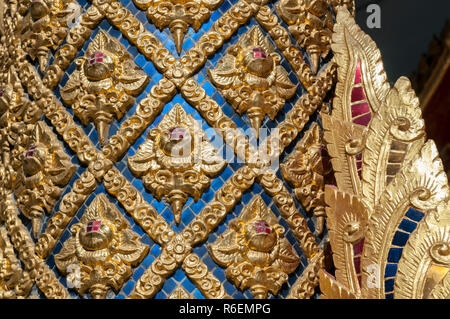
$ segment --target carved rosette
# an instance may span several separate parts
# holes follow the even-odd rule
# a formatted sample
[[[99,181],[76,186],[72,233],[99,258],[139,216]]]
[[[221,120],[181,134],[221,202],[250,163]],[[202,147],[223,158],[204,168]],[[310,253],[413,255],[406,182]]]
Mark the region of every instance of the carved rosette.
[[[215,69],[207,70],[210,78],[227,100],[239,114],[246,113],[252,126],[256,131],[256,136],[259,137],[259,130],[266,114],[273,120],[286,101],[294,95],[297,87],[290,81],[287,71],[280,65],[281,57],[275,51],[274,47],[261,31],[259,27],[255,26],[240,39],[238,43],[230,47]]]
[[[226,276],[241,290],[249,288],[254,297],[260,299],[266,298],[269,291],[275,296],[291,274],[298,266],[301,260],[284,235],[284,228],[278,224],[276,217],[268,208],[260,196],[256,196],[243,210],[239,217],[230,222],[229,229],[217,239],[217,241],[209,246],[209,251],[215,262],[226,269]]]
[[[411,87],[410,81],[404,77],[399,78],[393,87],[389,85],[377,45],[358,27],[346,8],[339,8],[331,45],[338,65],[338,79],[332,114],[322,114],[326,142],[335,174],[337,187],[325,187],[325,198],[330,240],[335,268],[335,276],[322,271],[320,275],[320,286],[324,298],[409,298],[447,298],[450,294],[450,228],[449,209],[450,189],[435,143],[426,139],[419,100]]]
[[[180,223],[182,207],[190,196],[197,202],[203,192],[209,187],[212,177],[216,176],[226,165],[225,160],[217,154],[215,149],[206,138],[205,133],[198,122],[191,116],[187,114],[178,103],[167,113],[155,129],[150,131],[146,142],[141,145],[135,155],[128,158],[128,165],[133,174],[142,178],[145,186],[158,200],[165,198],[171,204],[176,223]]]
[[[66,275],[78,292],[83,295],[88,291],[94,299],[105,298],[110,287],[117,293],[124,283],[132,274],[131,267],[139,264],[147,254],[148,246],[140,242],[139,235],[129,229],[129,224],[116,207],[110,202],[104,194],[99,194],[85,211],[79,223],[72,226],[71,230],[72,236],[67,240],[59,253],[55,255],[55,263],[59,270]]]
[[[305,134],[301,141],[299,142],[294,151],[281,166],[281,171],[284,177],[289,183],[295,187],[294,191],[297,198],[302,204],[305,209],[309,211],[313,210],[314,214],[317,218],[316,223],[316,231],[320,235],[323,231],[325,213],[324,190],[324,175],[328,173],[324,157],[324,145],[322,139],[322,132],[318,124],[314,123],[310,129]]]
[[[162,31],[163,29],[168,28],[172,34],[178,54],[181,53],[182,46],[185,35],[191,26],[197,32],[203,24],[210,16],[213,10],[215,10],[224,0],[171,0],[167,1],[159,0],[132,0],[140,8],[147,11],[147,18],[158,28]]]
[[[110,36],[101,29],[89,46],[84,57],[76,60],[77,69],[71,74],[67,83],[61,90],[61,97],[66,103],[71,105],[75,113],[81,120],[84,125],[88,125],[89,121],[93,121],[98,131],[100,144],[103,146],[107,143],[108,128],[114,117],[120,119],[135,100],[133,96],[138,95],[145,87],[149,80],[149,76],[134,63],[132,57],[118,41]]]
[[[55,205],[61,194],[63,189],[70,180],[77,167],[71,162],[70,157],[66,154],[62,145],[58,140],[56,136],[44,122],[37,122],[25,148],[20,157],[21,166],[17,168],[18,170],[15,193],[17,198],[17,204],[23,214],[32,221],[33,234],[36,238],[41,229],[42,223],[42,219],[45,213],[50,213]]]
[[[66,38],[69,29],[69,25],[74,24],[81,11],[81,6],[74,0],[32,0],[22,22],[21,36],[23,43],[23,47],[33,60],[37,59],[40,67],[40,71],[44,72],[48,64],[50,49],[55,50],[62,42]]]

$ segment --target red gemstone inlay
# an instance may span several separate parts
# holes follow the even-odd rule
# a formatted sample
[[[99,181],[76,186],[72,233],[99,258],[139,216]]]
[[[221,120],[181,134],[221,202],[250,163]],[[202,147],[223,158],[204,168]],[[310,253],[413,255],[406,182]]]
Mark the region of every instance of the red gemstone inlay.
[[[365,126],[368,126],[371,120],[372,115],[370,114],[372,113],[368,113],[353,120],[353,123]]]
[[[256,231],[259,235],[259,233],[263,233],[270,234],[271,232],[271,230],[269,224],[265,221],[261,220],[261,221],[256,222]]]
[[[34,156],[34,153],[37,147],[33,145],[34,146],[30,146],[30,147],[26,153],[25,154],[25,158],[30,158]]]
[[[89,59],[89,64],[92,64],[99,63],[103,62],[104,55],[105,54],[101,52],[97,52],[93,54],[92,54]]]
[[[86,233],[97,232],[99,231],[102,224],[102,221],[98,220],[92,220],[94,221],[89,221],[86,227]]]
[[[171,128],[169,131],[170,135],[170,139],[173,140],[177,140],[182,139],[186,136],[187,132],[185,128],[177,127],[175,128]]]
[[[263,48],[253,48],[253,55],[254,59],[265,59],[267,58],[267,54]]]
[[[353,245],[354,253],[355,256],[362,254],[365,239],[364,238],[362,239],[357,243]]]
[[[352,116],[353,118],[363,114],[370,113],[370,107],[368,103],[366,102],[367,103],[356,104],[351,106]]]
[[[359,274],[361,271],[361,257],[355,257],[354,260],[354,264],[356,273]]]
[[[352,89],[352,93],[351,100],[352,103],[364,100],[366,100],[366,98],[363,87],[356,87]]]
[[[362,83],[362,82],[361,65],[359,61],[356,68],[354,84],[358,84]]]

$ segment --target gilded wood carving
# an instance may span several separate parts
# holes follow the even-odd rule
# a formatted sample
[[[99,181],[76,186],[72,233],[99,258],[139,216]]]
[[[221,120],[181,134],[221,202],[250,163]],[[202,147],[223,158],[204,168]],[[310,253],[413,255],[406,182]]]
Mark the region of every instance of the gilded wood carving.
[[[384,71],[379,50],[370,38],[360,30],[346,9],[339,9],[332,44],[338,66],[338,81],[332,115],[323,114],[324,135],[331,156],[338,188],[326,187],[325,193],[326,211],[334,262],[336,269],[334,277],[322,270],[320,284],[323,296],[327,298],[437,298],[448,297],[450,288],[446,277],[449,271],[449,190],[448,181],[433,141],[426,141],[419,102],[407,78],[401,77],[391,89]]]

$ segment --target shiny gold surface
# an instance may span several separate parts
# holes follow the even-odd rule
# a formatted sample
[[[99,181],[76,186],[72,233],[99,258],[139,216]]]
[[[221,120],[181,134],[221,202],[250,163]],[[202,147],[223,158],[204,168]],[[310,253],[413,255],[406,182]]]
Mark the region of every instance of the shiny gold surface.
[[[450,294],[448,184],[433,142],[425,139],[419,103],[406,78],[400,78],[392,89],[388,84],[377,46],[359,30],[352,18],[353,0],[278,1],[273,7],[267,1],[237,0],[224,12],[217,9],[224,1],[133,1],[137,9],[118,1],[92,0],[73,24],[67,20],[76,2],[37,0],[1,4],[0,93],[0,298],[36,298],[34,286],[47,298],[108,298],[119,293],[126,298],[154,298],[177,271],[182,272],[204,298],[226,299],[237,294],[227,292],[224,277],[242,292],[257,298],[280,296],[291,298],[312,298],[319,284],[323,298],[386,298],[384,274],[391,262],[390,252],[410,208],[425,213],[406,241],[397,265],[392,294],[396,298],[447,298]],[[178,93],[242,161],[193,215],[189,222],[183,222],[189,197],[198,202],[227,164],[212,145],[200,123],[177,102],[165,108]],[[258,132],[267,114],[277,132],[261,140],[257,148],[232,116],[242,116]],[[363,91],[371,113],[371,122],[366,126],[356,123],[352,113],[352,89]],[[197,77],[204,65],[213,85],[239,114],[230,116]],[[145,9],[148,20],[163,32],[168,27],[180,57],[175,57],[135,11]],[[337,187],[325,185],[320,149],[325,144],[330,155]],[[269,149],[275,158],[285,153],[300,134],[301,138],[281,166],[281,175],[267,163],[262,151]],[[133,48],[155,67],[160,78],[144,92],[152,76],[134,62]],[[193,39],[189,26],[197,32],[216,9],[220,14],[181,56],[184,38]],[[325,133],[315,124],[302,136],[302,130],[319,109]],[[179,283],[166,298],[194,298]],[[330,252],[325,248],[328,237],[336,270],[333,276],[325,271]],[[99,147],[85,130],[91,121],[97,128]],[[113,36],[101,27],[94,38],[90,36],[106,20],[119,35]],[[162,200],[172,207],[175,223],[160,210]],[[337,81],[331,115],[326,97]],[[316,223],[309,223],[300,207],[313,211]],[[196,249],[212,237],[204,256]],[[256,182],[261,187],[264,200],[251,189]],[[149,241],[161,248],[159,253],[150,252]],[[361,71],[361,83],[354,83],[358,66]],[[219,50],[229,41],[234,41],[225,53]],[[61,274],[75,287],[60,283]],[[219,62],[205,64],[217,54]],[[153,254],[154,258],[144,266],[144,259]],[[54,257],[56,265],[52,270],[49,256]],[[289,25],[285,29],[276,13]],[[365,240],[360,254],[354,251]],[[361,258],[361,272],[354,258]],[[373,275],[373,267],[378,267],[379,277]],[[288,112],[280,109],[292,102]],[[333,54],[328,64],[323,57]],[[187,6],[196,9],[187,15]],[[331,18],[338,12],[336,25]],[[116,126],[112,135],[107,128]]]

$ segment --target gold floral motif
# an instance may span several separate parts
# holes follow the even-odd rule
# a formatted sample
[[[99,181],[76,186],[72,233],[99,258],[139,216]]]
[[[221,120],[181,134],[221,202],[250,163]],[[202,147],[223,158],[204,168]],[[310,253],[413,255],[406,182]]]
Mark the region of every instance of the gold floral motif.
[[[282,173],[285,179],[295,187],[294,191],[297,198],[308,211],[313,210],[316,217],[316,231],[320,235],[323,231],[325,213],[324,192],[324,176],[325,174],[322,156],[323,145],[322,138],[322,133],[319,125],[315,123],[305,134],[303,138],[296,147],[294,151],[281,166]]]
[[[259,129],[264,118],[267,114],[273,120],[279,111],[284,105],[286,100],[290,98],[295,94],[296,86],[290,81],[287,71],[280,65],[281,57],[276,53],[274,48],[258,27],[255,26],[241,38],[237,44],[230,47],[227,51],[227,55],[221,60],[216,68],[208,70],[209,75],[214,84],[219,88],[221,92],[236,110],[240,114],[245,113],[248,115],[251,125],[256,131],[256,136],[259,136]]]
[[[217,263],[226,269],[226,276],[239,288],[243,290],[249,288],[255,298],[262,299],[266,297],[269,291],[275,296],[288,278],[288,274],[292,273],[300,263],[300,258],[284,236],[284,228],[278,224],[276,216],[269,210],[262,199],[258,195],[246,206],[238,218],[230,222],[229,229],[213,244],[209,246],[210,254]]]
[[[40,71],[44,72],[48,63],[50,49],[55,49],[60,45],[67,35],[70,24],[74,24],[77,16],[81,11],[80,5],[75,0],[32,0],[29,9],[22,23],[22,35],[23,47],[28,53],[32,59],[37,59],[39,63]]]
[[[450,192],[447,179],[434,142],[426,140],[419,102],[407,78],[401,77],[391,89],[381,61],[381,54],[373,41],[358,27],[346,8],[339,8],[332,46],[338,66],[338,81],[332,115],[322,114],[325,131],[324,135],[332,161],[338,189],[326,186],[325,193],[326,211],[334,263],[336,268],[335,277],[322,270],[320,274],[320,285],[324,298],[430,298],[447,297],[450,290],[447,274],[450,270],[449,254],[450,234],[449,206]]]
[[[206,140],[206,136],[199,124],[193,117],[187,114],[181,106],[177,103],[161,121],[156,128],[149,133],[148,140],[140,146],[136,154],[128,158],[128,163],[131,171],[137,176],[142,177],[145,186],[159,201],[163,197],[167,198],[172,207],[176,223],[180,223],[182,207],[190,195],[197,202],[201,195],[210,184],[210,178],[214,177],[225,167],[226,163],[216,152],[212,145]]]
[[[190,26],[196,31],[198,31],[202,25],[210,16],[213,10],[219,6],[224,0],[171,0],[167,1],[157,0],[132,0],[140,9],[147,10],[147,17],[161,30],[162,30],[168,27],[174,38],[174,41],[179,55],[181,52],[184,37]]]
[[[82,120],[83,124],[87,125],[89,121],[93,121],[99,134],[99,140],[102,146],[106,144],[109,125],[115,116],[120,120],[126,111],[134,102],[134,97],[141,92],[149,80],[149,76],[134,63],[131,56],[119,42],[101,30],[90,44],[86,52],[85,56],[76,60],[77,70],[70,76],[68,81],[61,91],[61,96],[65,102],[71,105],[76,115]]]
[[[50,213],[61,193],[64,187],[69,181],[77,167],[71,163],[70,158],[64,151],[63,147],[49,127],[43,122],[38,122],[35,127],[33,134],[21,158],[22,165],[17,188],[15,192],[17,197],[17,204],[23,214],[32,221],[33,234],[36,239],[41,229],[42,223],[42,218],[45,212]]]
[[[65,242],[61,251],[55,255],[55,263],[59,270],[69,276],[74,266],[79,268],[80,274],[78,291],[82,296],[88,291],[94,299],[105,298],[110,286],[117,292],[121,287],[126,279],[131,275],[131,267],[140,263],[147,253],[148,247],[140,242],[137,234],[129,229],[129,224],[115,206],[109,202],[105,195],[99,194],[84,213],[79,223],[72,226],[71,230],[72,236]],[[72,280],[75,286],[75,280]]]

